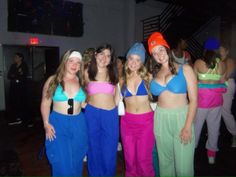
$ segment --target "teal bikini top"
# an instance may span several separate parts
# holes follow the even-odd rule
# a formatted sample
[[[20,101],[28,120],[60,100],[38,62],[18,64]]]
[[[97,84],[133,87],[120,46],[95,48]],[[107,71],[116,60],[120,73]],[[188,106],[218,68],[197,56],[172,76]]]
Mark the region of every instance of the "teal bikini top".
[[[58,85],[54,93],[52,100],[56,102],[67,101],[69,99],[66,94],[61,85]],[[74,99],[74,101],[80,102],[84,102],[86,98],[86,97],[85,93],[81,87],[80,88],[77,93],[73,99]]]

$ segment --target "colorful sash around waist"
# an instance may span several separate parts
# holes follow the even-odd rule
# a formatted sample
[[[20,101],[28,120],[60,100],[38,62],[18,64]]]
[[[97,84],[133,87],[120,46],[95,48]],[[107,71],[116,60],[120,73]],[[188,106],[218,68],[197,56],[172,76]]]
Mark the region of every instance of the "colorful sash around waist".
[[[198,83],[198,88],[227,88],[227,87],[226,83],[212,84]]]
[[[198,107],[201,108],[212,108],[220,106],[224,105],[223,104],[223,93],[225,93],[227,89],[225,88],[199,88],[198,91]]]

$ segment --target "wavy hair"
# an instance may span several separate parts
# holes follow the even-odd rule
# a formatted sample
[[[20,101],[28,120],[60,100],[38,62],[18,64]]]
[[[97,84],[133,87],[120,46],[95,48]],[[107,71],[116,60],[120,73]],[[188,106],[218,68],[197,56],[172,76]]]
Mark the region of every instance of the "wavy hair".
[[[168,48],[164,46],[166,50],[167,54],[169,58],[169,64],[168,62],[170,70],[173,75],[176,75],[177,73],[176,69],[174,65],[174,59],[171,53],[171,50]],[[156,77],[161,68],[162,65],[156,62],[157,63],[153,66],[152,71],[153,77]]]
[[[73,51],[77,51],[73,49],[69,49],[71,50],[66,51],[63,55],[61,59],[61,62],[57,69],[55,74],[52,76],[52,80],[50,81],[49,86],[47,92],[47,98],[51,98],[55,91],[57,86],[59,85],[63,86],[62,87],[64,91],[64,83],[63,79],[65,75],[65,67],[67,60],[68,62],[69,57]],[[82,88],[84,87],[84,83],[82,75],[83,73],[83,62],[81,62],[80,70],[77,72],[77,76],[79,80],[79,83]]]
[[[149,90],[150,90],[149,87],[149,81],[150,83],[149,77],[150,79],[148,71],[144,64],[142,63],[140,68],[138,69],[137,74],[142,78],[140,79],[144,80],[145,86],[148,92],[148,94],[150,101],[152,98],[152,96]],[[124,73],[124,83],[122,87],[122,89],[126,87],[127,87],[127,81],[131,75],[132,71],[129,68],[127,62],[125,64],[124,71],[125,75]],[[126,94],[127,93],[124,93],[124,98]]]
[[[111,55],[111,59],[110,62],[107,67],[108,74],[109,78],[109,82],[115,85],[118,83],[118,77],[116,65],[116,61],[114,53],[114,50],[110,44],[104,44],[96,48],[95,52],[90,63],[88,67],[88,75],[90,80],[93,81],[97,81],[96,78],[97,73],[98,71],[97,64],[95,56],[96,55],[102,52],[106,49],[110,50]]]

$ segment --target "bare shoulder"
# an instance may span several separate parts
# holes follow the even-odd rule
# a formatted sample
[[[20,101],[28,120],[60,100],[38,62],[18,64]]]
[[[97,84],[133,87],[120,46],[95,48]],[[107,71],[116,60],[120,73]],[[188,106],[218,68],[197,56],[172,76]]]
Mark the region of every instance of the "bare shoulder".
[[[225,61],[227,61],[227,64],[228,66],[235,65],[236,62],[235,61],[233,58],[229,58]]]
[[[193,78],[194,76],[194,79],[196,75],[195,74],[193,68],[189,65],[183,65],[183,72],[186,78]]]
[[[202,68],[205,68],[206,69],[206,63],[203,61],[203,59],[200,58],[200,59],[198,59],[194,62],[193,67],[194,68],[194,71],[198,71],[199,69],[202,70]],[[200,68],[201,68],[201,69]]]
[[[193,68],[189,65],[185,64],[184,66],[183,64],[183,71],[185,72],[189,72],[193,71]]]
[[[203,60],[199,58],[200,59],[197,59],[194,63],[194,65],[200,65],[204,64],[204,61]]]

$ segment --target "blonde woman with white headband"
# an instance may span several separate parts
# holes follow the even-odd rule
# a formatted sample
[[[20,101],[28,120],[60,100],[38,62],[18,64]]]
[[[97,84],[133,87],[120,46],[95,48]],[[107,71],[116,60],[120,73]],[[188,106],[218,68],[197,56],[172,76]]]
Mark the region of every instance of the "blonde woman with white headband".
[[[46,152],[49,162],[50,162],[53,176],[82,176],[83,164],[83,159],[87,152],[87,130],[84,115],[81,111],[82,103],[83,105],[86,98],[84,90],[82,87],[83,83],[82,78],[82,56],[78,51],[72,50],[68,50],[63,56],[60,64],[55,74],[48,78],[44,86],[42,95],[41,110],[42,117],[44,125],[46,140],[45,139]],[[52,112],[49,111],[52,104]]]

